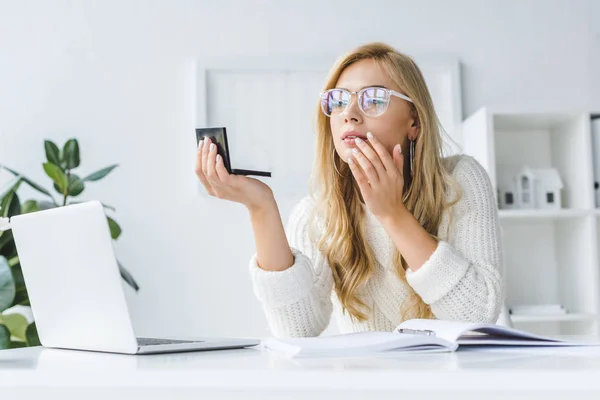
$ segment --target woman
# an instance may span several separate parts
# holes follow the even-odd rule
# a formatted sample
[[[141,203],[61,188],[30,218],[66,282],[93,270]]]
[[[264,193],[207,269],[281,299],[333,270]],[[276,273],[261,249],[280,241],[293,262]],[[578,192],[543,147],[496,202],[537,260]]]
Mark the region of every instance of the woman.
[[[495,197],[486,171],[473,158],[462,155],[443,158],[439,123],[423,76],[412,59],[381,43],[373,43],[359,47],[337,61],[329,74],[316,111],[317,146],[311,193],[293,209],[285,232],[272,191],[266,184],[252,178],[229,175],[211,143],[199,143],[195,171],[210,195],[244,204],[249,211],[258,251],[249,264],[256,295],[263,305],[271,330],[275,336],[317,336],[327,327],[334,309],[341,333],[371,330],[392,331],[401,321],[412,318],[432,318],[496,323],[503,300],[500,240]]]

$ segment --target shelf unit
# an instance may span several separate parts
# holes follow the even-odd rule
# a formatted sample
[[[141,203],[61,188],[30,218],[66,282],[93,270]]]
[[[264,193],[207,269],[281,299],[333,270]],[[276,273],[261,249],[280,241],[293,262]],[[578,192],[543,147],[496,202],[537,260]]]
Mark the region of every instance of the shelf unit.
[[[542,113],[500,112],[484,107],[462,122],[463,152],[476,158],[488,172],[495,192],[498,180],[497,171],[527,165],[532,168],[557,168],[565,186],[561,192],[562,210],[499,210],[506,288],[506,303],[508,307],[526,304],[561,304],[569,312],[564,315],[510,315],[514,326],[531,332],[550,335],[561,334],[598,335],[600,331],[600,290],[599,267],[600,210],[595,208],[591,119],[599,117],[600,113],[584,112]]]
[[[597,317],[593,314],[579,313],[567,313],[569,314],[555,316],[549,315],[535,315],[531,316],[527,315],[511,315],[511,320],[515,323],[519,324],[534,323],[554,322],[575,321],[592,321]]]
[[[533,220],[556,219],[562,219],[585,216],[588,215],[594,215],[598,210],[571,209],[551,210],[501,210],[499,212],[499,218],[504,221],[515,220]]]

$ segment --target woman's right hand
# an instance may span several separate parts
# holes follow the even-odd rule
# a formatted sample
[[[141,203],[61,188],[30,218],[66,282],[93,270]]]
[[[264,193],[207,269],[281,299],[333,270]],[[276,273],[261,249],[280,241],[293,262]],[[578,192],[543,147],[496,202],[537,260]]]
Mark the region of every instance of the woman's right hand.
[[[256,179],[250,178],[245,176],[229,174],[224,164],[221,156],[217,154],[216,147],[208,137],[204,141],[200,141],[196,155],[195,172],[198,177],[206,189],[209,195],[219,198],[243,204],[250,210],[265,206],[273,203],[274,199],[272,191],[268,185]]]

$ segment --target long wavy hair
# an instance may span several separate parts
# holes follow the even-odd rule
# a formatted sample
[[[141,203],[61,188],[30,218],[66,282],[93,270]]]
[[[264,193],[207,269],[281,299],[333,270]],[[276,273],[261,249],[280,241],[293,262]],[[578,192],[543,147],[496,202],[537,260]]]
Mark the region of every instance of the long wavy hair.
[[[316,202],[311,219],[311,232],[318,232],[318,237],[311,236],[328,262],[333,274],[335,290],[345,312],[360,321],[368,319],[369,307],[361,300],[360,292],[374,271],[376,261],[374,253],[366,239],[366,221],[360,190],[347,164],[342,161],[335,150],[329,118],[322,113],[319,101],[315,111],[316,152],[310,191]],[[411,111],[420,125],[415,149],[412,179],[405,177],[404,204],[431,236],[437,239],[438,230],[444,211],[458,200],[448,201],[446,197],[449,186],[456,188],[458,194],[460,190],[442,163],[442,132],[425,79],[415,62],[408,56],[383,43],[376,42],[360,46],[337,60],[328,75],[323,90],[334,88],[343,70],[355,62],[365,59],[373,59],[400,89],[413,100]],[[396,248],[393,257],[395,271],[409,291],[409,295],[399,311],[400,320],[415,318],[434,318],[431,309],[407,283],[406,278],[407,263]],[[409,156],[404,160],[409,163]]]

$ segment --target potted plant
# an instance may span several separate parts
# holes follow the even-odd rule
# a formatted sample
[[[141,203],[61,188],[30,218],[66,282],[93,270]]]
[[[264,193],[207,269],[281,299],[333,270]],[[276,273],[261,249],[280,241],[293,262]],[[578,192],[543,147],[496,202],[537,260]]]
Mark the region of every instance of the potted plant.
[[[60,197],[57,201],[50,191],[5,165],[0,164],[1,168],[12,174],[14,178],[6,188],[0,192],[0,218],[9,218],[13,216],[76,203],[70,199],[81,195],[87,183],[98,181],[104,178],[119,165],[116,164],[106,167],[81,178],[75,171],[80,165],[80,154],[79,145],[76,139],[69,139],[60,150],[56,144],[49,140],[44,141],[46,160],[43,164],[44,173],[53,181],[53,187]],[[4,311],[15,306],[29,306],[29,299],[11,230],[0,231],[0,349],[39,345],[35,322],[29,324],[25,316],[17,312],[5,313]],[[17,192],[22,183],[27,185],[44,195],[43,200],[31,199],[22,202]],[[107,217],[112,239],[117,240],[122,231],[118,223],[108,215]],[[136,291],[140,289],[129,272],[119,264],[121,277]],[[113,207],[104,204],[105,209],[116,211]]]

